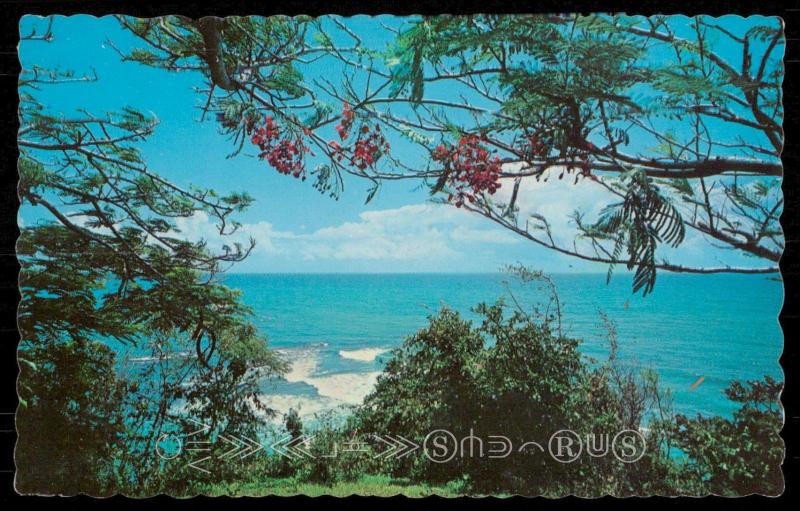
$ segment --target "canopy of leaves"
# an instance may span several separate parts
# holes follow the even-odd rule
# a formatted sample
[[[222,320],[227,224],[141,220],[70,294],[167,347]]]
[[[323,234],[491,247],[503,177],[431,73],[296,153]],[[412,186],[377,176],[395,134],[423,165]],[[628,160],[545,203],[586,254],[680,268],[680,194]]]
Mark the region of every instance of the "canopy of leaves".
[[[251,431],[269,409],[253,397],[256,366],[260,376],[270,377],[286,369],[250,321],[250,310],[242,304],[239,293],[217,282],[216,274],[245,257],[253,247],[234,243],[213,254],[203,239],[185,239],[175,223],[201,212],[216,222],[220,236],[232,234],[239,226],[231,216],[247,207],[253,199],[241,192],[221,196],[213,190],[178,186],[147,166],[137,147],[156,128],[156,120],[130,108],[97,116],[87,111],[55,112],[36,98],[38,89],[76,80],[71,75],[28,68],[20,76],[19,195],[23,207],[38,213],[38,221],[22,228],[16,251],[21,265],[18,321],[21,335],[18,357],[24,368],[19,382],[25,431],[16,451],[23,457],[62,456],[61,463],[24,463],[18,476],[30,491],[99,492],[95,481],[117,477],[119,485],[144,484],[154,471],[150,447],[166,421],[185,421],[188,415],[174,412],[179,399],[187,403],[188,414],[211,423],[216,430]],[[160,372],[161,387],[146,389],[140,374],[121,372],[120,352],[154,352],[162,363],[167,345],[181,346],[180,352],[189,354],[178,371]],[[57,486],[68,470],[85,471],[86,480],[72,480],[68,489]],[[87,440],[84,448],[62,448],[74,433]],[[144,416],[148,426],[128,435],[127,427]],[[118,461],[110,468],[103,460],[113,450]],[[48,441],[35,438],[36,431],[52,436]],[[144,398],[152,404],[143,408],[133,404]]]

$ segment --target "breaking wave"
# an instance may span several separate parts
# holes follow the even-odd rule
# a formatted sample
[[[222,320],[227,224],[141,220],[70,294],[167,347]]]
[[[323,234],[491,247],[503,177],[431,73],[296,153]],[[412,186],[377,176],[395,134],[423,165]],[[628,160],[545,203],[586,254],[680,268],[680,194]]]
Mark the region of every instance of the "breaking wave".
[[[373,361],[381,354],[389,351],[389,348],[362,348],[364,349],[350,350],[341,350],[337,353],[343,358],[367,362]]]

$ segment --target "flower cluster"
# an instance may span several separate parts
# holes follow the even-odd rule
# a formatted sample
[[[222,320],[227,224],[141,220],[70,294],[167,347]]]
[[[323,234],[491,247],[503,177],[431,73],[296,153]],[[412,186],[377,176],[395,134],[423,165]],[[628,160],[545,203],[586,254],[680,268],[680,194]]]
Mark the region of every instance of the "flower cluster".
[[[259,158],[264,159],[281,174],[292,175],[297,178],[305,179],[305,171],[303,163],[304,154],[308,151],[300,138],[283,137],[280,128],[275,120],[267,115],[263,124],[254,128],[251,138],[251,142],[260,148]]]
[[[448,181],[455,191],[448,196],[448,201],[455,201],[456,207],[462,207],[465,201],[475,202],[478,194],[486,192],[493,195],[501,185],[499,181],[501,170],[501,162],[499,157],[491,155],[490,151],[481,143],[481,137],[472,134],[462,136],[457,145],[453,146],[440,145],[433,150],[432,158],[444,165]]]
[[[343,141],[347,139],[349,135],[350,130],[354,121],[355,115],[349,103],[344,102],[343,106],[342,119],[341,121],[335,128],[341,140]]]
[[[329,146],[334,150],[335,154],[334,158],[340,162],[346,159],[351,164],[362,171],[369,167],[373,167],[383,155],[390,150],[390,145],[382,133],[379,125],[371,126],[365,123],[360,126],[357,139],[350,148],[343,147],[336,141],[329,142]],[[341,140],[345,140],[349,137],[355,118],[355,114],[348,103],[344,103],[341,122],[336,126],[336,130]],[[345,155],[348,150],[352,151],[350,155]]]
[[[366,124],[361,127],[359,137],[354,146],[352,160],[353,165],[363,171],[368,167],[374,166],[384,153],[389,152],[390,146],[381,132],[380,126],[376,125],[372,128]]]

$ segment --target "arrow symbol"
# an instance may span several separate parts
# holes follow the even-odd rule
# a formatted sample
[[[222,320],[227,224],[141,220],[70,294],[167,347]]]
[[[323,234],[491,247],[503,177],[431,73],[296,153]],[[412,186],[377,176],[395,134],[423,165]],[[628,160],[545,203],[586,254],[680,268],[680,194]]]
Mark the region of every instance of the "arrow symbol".
[[[400,435],[393,437],[390,435],[386,435],[383,437],[379,435],[373,435],[376,439],[389,446],[383,451],[375,455],[374,458],[383,457],[381,458],[387,459],[393,457],[398,459],[407,456],[420,448],[420,445],[415,443]]]
[[[221,455],[221,458],[224,458],[241,454],[242,450],[247,450],[250,448],[249,445],[236,437],[232,436],[220,435],[220,438],[226,442],[234,446],[233,448],[226,452]]]
[[[390,447],[374,456],[375,458],[382,457],[386,459],[394,455],[398,452],[398,449],[402,448],[403,444],[393,439],[390,435],[386,435],[386,439],[385,439],[379,435],[373,435],[376,439],[389,446]]]
[[[248,444],[248,448],[245,452],[241,454],[240,458],[244,458],[249,456],[263,449],[263,445],[248,438],[244,438],[244,442]]]
[[[269,446],[272,450],[276,452],[280,455],[288,458],[293,459],[294,455],[289,451],[284,449],[286,446],[287,441],[291,441],[292,439],[291,435],[287,435]]]
[[[188,466],[202,472],[209,474],[211,472],[197,465],[211,458],[211,456],[208,456],[201,459],[188,463]]]
[[[287,450],[291,452],[296,455],[300,455],[305,456],[310,458],[314,458],[313,454],[302,447],[307,446],[314,436],[308,437],[302,433],[301,435],[287,444]]]
[[[191,433],[187,434],[187,438],[189,436],[193,436],[197,434],[204,433],[208,432],[210,430],[210,426],[190,418],[187,418],[189,421],[200,426],[201,426],[201,428]],[[207,443],[209,442],[204,442]]]
[[[205,434],[212,428],[208,425],[188,417],[187,420],[199,426],[199,429],[187,434],[185,443],[187,447],[185,450],[195,452],[205,452],[210,451],[210,446],[211,442],[207,440],[201,440],[196,436]],[[189,466],[203,472],[209,473],[207,470],[203,469],[196,465],[208,459],[208,456],[199,460],[189,463]]]
[[[420,445],[415,443],[400,435],[396,435],[404,445],[404,450],[399,451],[395,455],[397,459],[404,457],[419,449]],[[402,454],[399,453],[402,452]]]

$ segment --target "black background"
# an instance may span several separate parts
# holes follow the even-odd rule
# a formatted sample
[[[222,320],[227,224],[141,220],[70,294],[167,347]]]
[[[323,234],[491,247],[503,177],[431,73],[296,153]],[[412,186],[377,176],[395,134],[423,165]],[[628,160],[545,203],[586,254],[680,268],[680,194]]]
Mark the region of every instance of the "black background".
[[[2,32],[0,79],[0,124],[3,133],[0,166],[0,397],[0,505],[5,509],[31,504],[135,508],[148,503],[120,497],[93,499],[88,497],[52,498],[17,496],[13,490],[15,432],[13,414],[17,404],[15,385],[17,376],[16,345],[19,339],[16,327],[16,310],[19,299],[17,280],[19,267],[15,255],[14,244],[19,232],[16,223],[17,203],[16,145],[19,60],[16,54],[19,18],[25,14],[129,14],[144,17],[179,13],[191,17],[260,14],[402,14],[568,12],[625,12],[629,14],[683,14],[690,15],[757,14],[781,16],[785,20],[787,44],[785,58],[786,72],[784,87],[786,146],[783,154],[785,207],[781,222],[785,231],[786,249],[781,264],[785,290],[785,303],[780,319],[785,335],[784,353],[781,360],[785,373],[786,388],[782,397],[786,412],[786,423],[782,433],[787,447],[785,463],[786,491],[780,498],[752,497],[734,499],[710,498],[697,499],[677,498],[582,499],[571,497],[549,501],[539,498],[468,498],[450,499],[431,497],[425,499],[360,497],[311,497],[217,498],[215,505],[275,509],[313,508],[364,509],[445,509],[486,508],[523,509],[535,506],[558,507],[619,507],[633,509],[654,505],[678,508],[691,507],[741,509],[783,506],[797,494],[795,475],[800,456],[796,435],[800,414],[796,404],[798,351],[794,335],[800,315],[797,308],[800,295],[800,207],[800,173],[796,169],[800,155],[798,119],[800,115],[800,90],[797,86],[800,72],[800,0],[731,2],[699,0],[680,2],[660,0],[585,2],[548,0],[531,2],[430,0],[407,2],[388,0],[371,2],[335,1],[320,2],[267,0],[246,2],[226,1],[209,5],[198,2],[168,2],[147,4],[132,2],[91,1],[55,2],[40,0],[0,1]],[[181,500],[160,496],[160,505],[197,506],[204,498]]]

